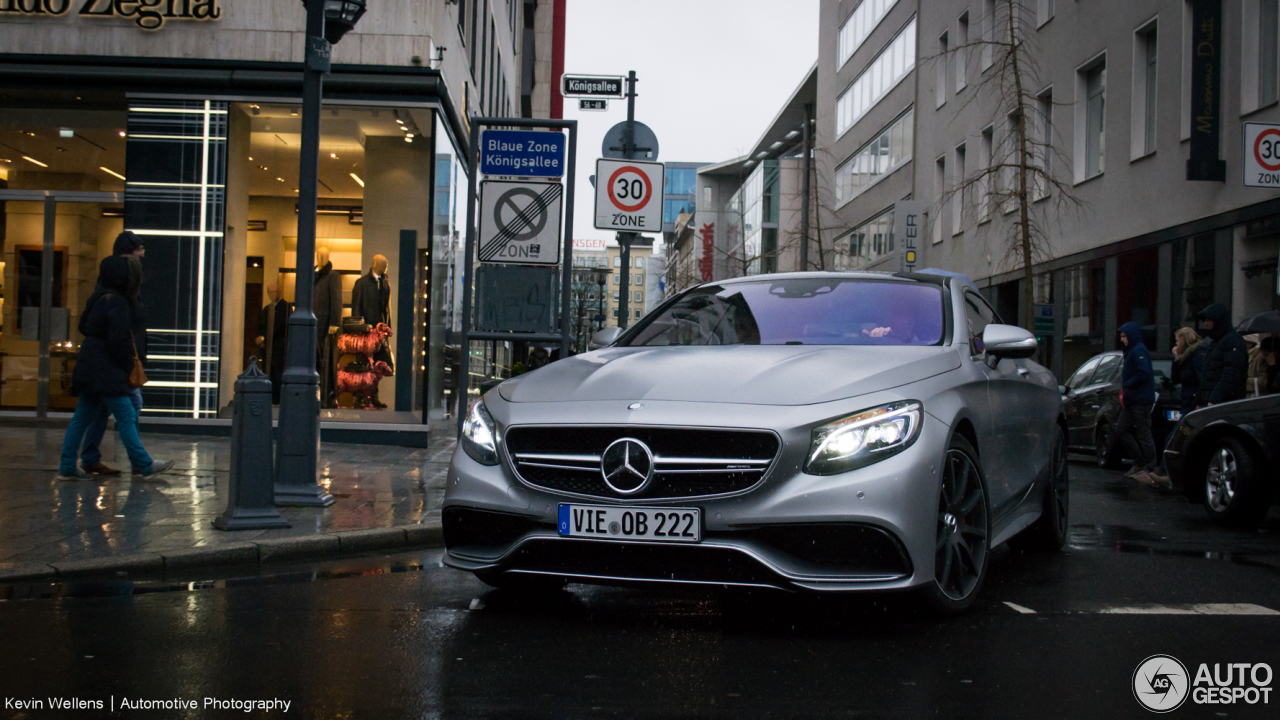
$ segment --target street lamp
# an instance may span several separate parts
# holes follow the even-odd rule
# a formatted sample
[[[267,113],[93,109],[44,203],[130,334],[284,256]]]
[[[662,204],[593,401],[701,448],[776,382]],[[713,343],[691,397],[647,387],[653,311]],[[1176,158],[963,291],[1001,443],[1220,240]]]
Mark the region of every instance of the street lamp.
[[[316,369],[317,345],[317,320],[313,311],[315,236],[318,195],[318,171],[321,105],[323,78],[329,73],[331,45],[338,42],[356,23],[365,12],[365,0],[302,0],[307,12],[303,75],[303,103],[300,154],[295,310],[289,319],[287,360],[288,365],[283,374],[275,468],[275,500],[277,505],[327,506],[334,502],[332,495],[316,482],[319,447],[319,376]]]

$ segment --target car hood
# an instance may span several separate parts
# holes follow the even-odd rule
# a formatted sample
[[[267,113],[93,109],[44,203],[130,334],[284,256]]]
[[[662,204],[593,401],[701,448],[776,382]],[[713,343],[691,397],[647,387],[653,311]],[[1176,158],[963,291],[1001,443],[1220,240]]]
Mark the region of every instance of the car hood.
[[[897,387],[960,367],[959,351],[950,347],[860,346],[788,346],[735,345],[727,346],[608,348],[562,360],[500,384],[500,396],[511,402],[637,401],[648,400],[795,406],[833,401]]]

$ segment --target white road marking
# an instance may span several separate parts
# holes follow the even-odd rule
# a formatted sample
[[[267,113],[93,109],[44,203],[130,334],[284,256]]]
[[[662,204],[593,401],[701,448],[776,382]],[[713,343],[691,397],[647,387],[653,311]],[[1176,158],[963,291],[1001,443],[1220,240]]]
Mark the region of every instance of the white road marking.
[[[1168,605],[1155,604],[1151,605],[1110,607],[1100,609],[1095,612],[1106,614],[1170,615],[1280,615],[1280,611],[1250,603],[1206,603],[1202,604]]]
[[[1014,610],[1021,614],[1038,614],[1035,610],[1011,602],[1005,601],[1004,604]]]

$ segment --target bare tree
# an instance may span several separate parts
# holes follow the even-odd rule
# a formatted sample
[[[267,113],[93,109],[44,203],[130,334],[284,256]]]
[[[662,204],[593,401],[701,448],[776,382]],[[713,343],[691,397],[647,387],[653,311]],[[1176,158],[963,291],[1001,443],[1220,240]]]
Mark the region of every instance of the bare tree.
[[[1007,132],[991,140],[991,160],[965,176],[942,194],[933,214],[939,224],[948,203],[964,208],[963,198],[976,196],[977,214],[971,214],[972,222],[1003,239],[1004,251],[1000,265],[1022,271],[1024,281],[1020,313],[1029,330],[1034,327],[1034,264],[1053,257],[1050,231],[1064,213],[1078,210],[1084,204],[1075,194],[1073,184],[1058,179],[1058,171],[1071,163],[1051,122],[1053,102],[1036,91],[1041,85],[1037,34],[1025,32],[1036,11],[1021,0],[995,0],[992,17],[981,19],[993,29],[988,38],[982,36],[927,59],[934,63],[958,60],[962,69],[971,58],[978,57],[984,68],[953,115],[953,123],[972,105],[988,109],[991,127],[1007,126]],[[1004,221],[1001,216],[1014,216],[1012,222]]]

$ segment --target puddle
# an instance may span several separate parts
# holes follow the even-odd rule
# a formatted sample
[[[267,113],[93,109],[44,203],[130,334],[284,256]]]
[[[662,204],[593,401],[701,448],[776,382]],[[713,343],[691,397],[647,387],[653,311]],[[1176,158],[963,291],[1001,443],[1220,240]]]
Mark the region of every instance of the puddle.
[[[251,570],[241,570],[245,574],[211,579],[184,580],[168,579],[136,579],[35,582],[0,585],[0,602],[12,601],[72,598],[78,599],[137,596],[158,593],[195,592],[204,590],[300,583],[401,573],[417,572],[438,566],[438,562],[426,561],[419,556],[411,560],[386,559],[382,562],[364,562],[353,568],[350,562],[333,569],[296,569],[282,568],[278,573],[257,568],[263,574],[250,574]],[[235,568],[227,568],[226,572],[235,572]]]

